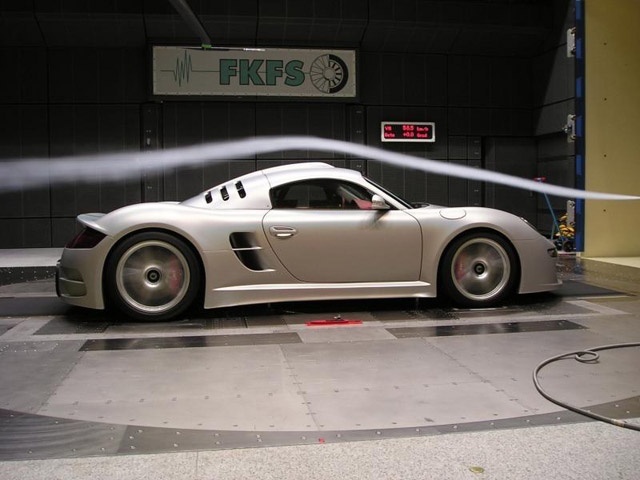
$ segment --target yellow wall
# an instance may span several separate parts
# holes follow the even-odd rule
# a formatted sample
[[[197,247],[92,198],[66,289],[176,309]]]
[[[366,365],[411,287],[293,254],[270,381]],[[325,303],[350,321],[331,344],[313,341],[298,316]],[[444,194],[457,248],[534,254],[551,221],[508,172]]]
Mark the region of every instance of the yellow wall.
[[[586,50],[586,189],[591,190],[640,195],[640,0],[585,0]],[[609,202],[605,201],[587,201],[585,221],[585,257],[609,257],[640,256],[640,201]]]

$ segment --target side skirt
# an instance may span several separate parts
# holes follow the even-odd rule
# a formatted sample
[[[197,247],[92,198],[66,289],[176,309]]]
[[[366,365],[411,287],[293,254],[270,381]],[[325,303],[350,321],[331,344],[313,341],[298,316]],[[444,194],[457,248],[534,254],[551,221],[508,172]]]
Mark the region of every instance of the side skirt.
[[[407,297],[422,298],[435,297],[435,287],[429,283],[418,281],[412,282],[379,282],[357,283],[317,283],[245,285],[217,288],[209,292],[205,301],[205,308],[213,308],[260,303],[318,300],[374,298],[400,298]]]

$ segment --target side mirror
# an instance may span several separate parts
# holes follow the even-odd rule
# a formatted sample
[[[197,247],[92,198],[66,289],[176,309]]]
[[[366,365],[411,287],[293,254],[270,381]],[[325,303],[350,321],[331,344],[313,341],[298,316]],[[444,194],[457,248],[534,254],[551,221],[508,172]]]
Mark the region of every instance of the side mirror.
[[[372,207],[370,207],[374,210],[388,210],[391,208],[390,207],[380,195],[374,194],[371,199]]]

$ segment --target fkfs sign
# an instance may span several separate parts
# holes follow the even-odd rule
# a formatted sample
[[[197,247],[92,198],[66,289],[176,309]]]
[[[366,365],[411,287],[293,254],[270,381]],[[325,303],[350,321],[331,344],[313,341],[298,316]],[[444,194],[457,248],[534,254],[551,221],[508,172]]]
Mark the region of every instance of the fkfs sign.
[[[269,49],[216,51],[184,47],[173,47],[155,46],[153,50],[153,95],[175,95],[218,96],[222,95],[245,96],[345,97],[349,98],[356,97],[356,54],[354,50]]]

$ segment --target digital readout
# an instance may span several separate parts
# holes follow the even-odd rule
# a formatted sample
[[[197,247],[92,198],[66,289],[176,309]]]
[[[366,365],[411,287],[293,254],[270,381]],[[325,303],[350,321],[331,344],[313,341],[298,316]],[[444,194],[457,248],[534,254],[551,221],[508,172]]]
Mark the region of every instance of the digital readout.
[[[392,141],[401,142],[415,141],[430,142],[435,142],[435,123],[431,122],[381,122],[381,141],[386,142]]]

